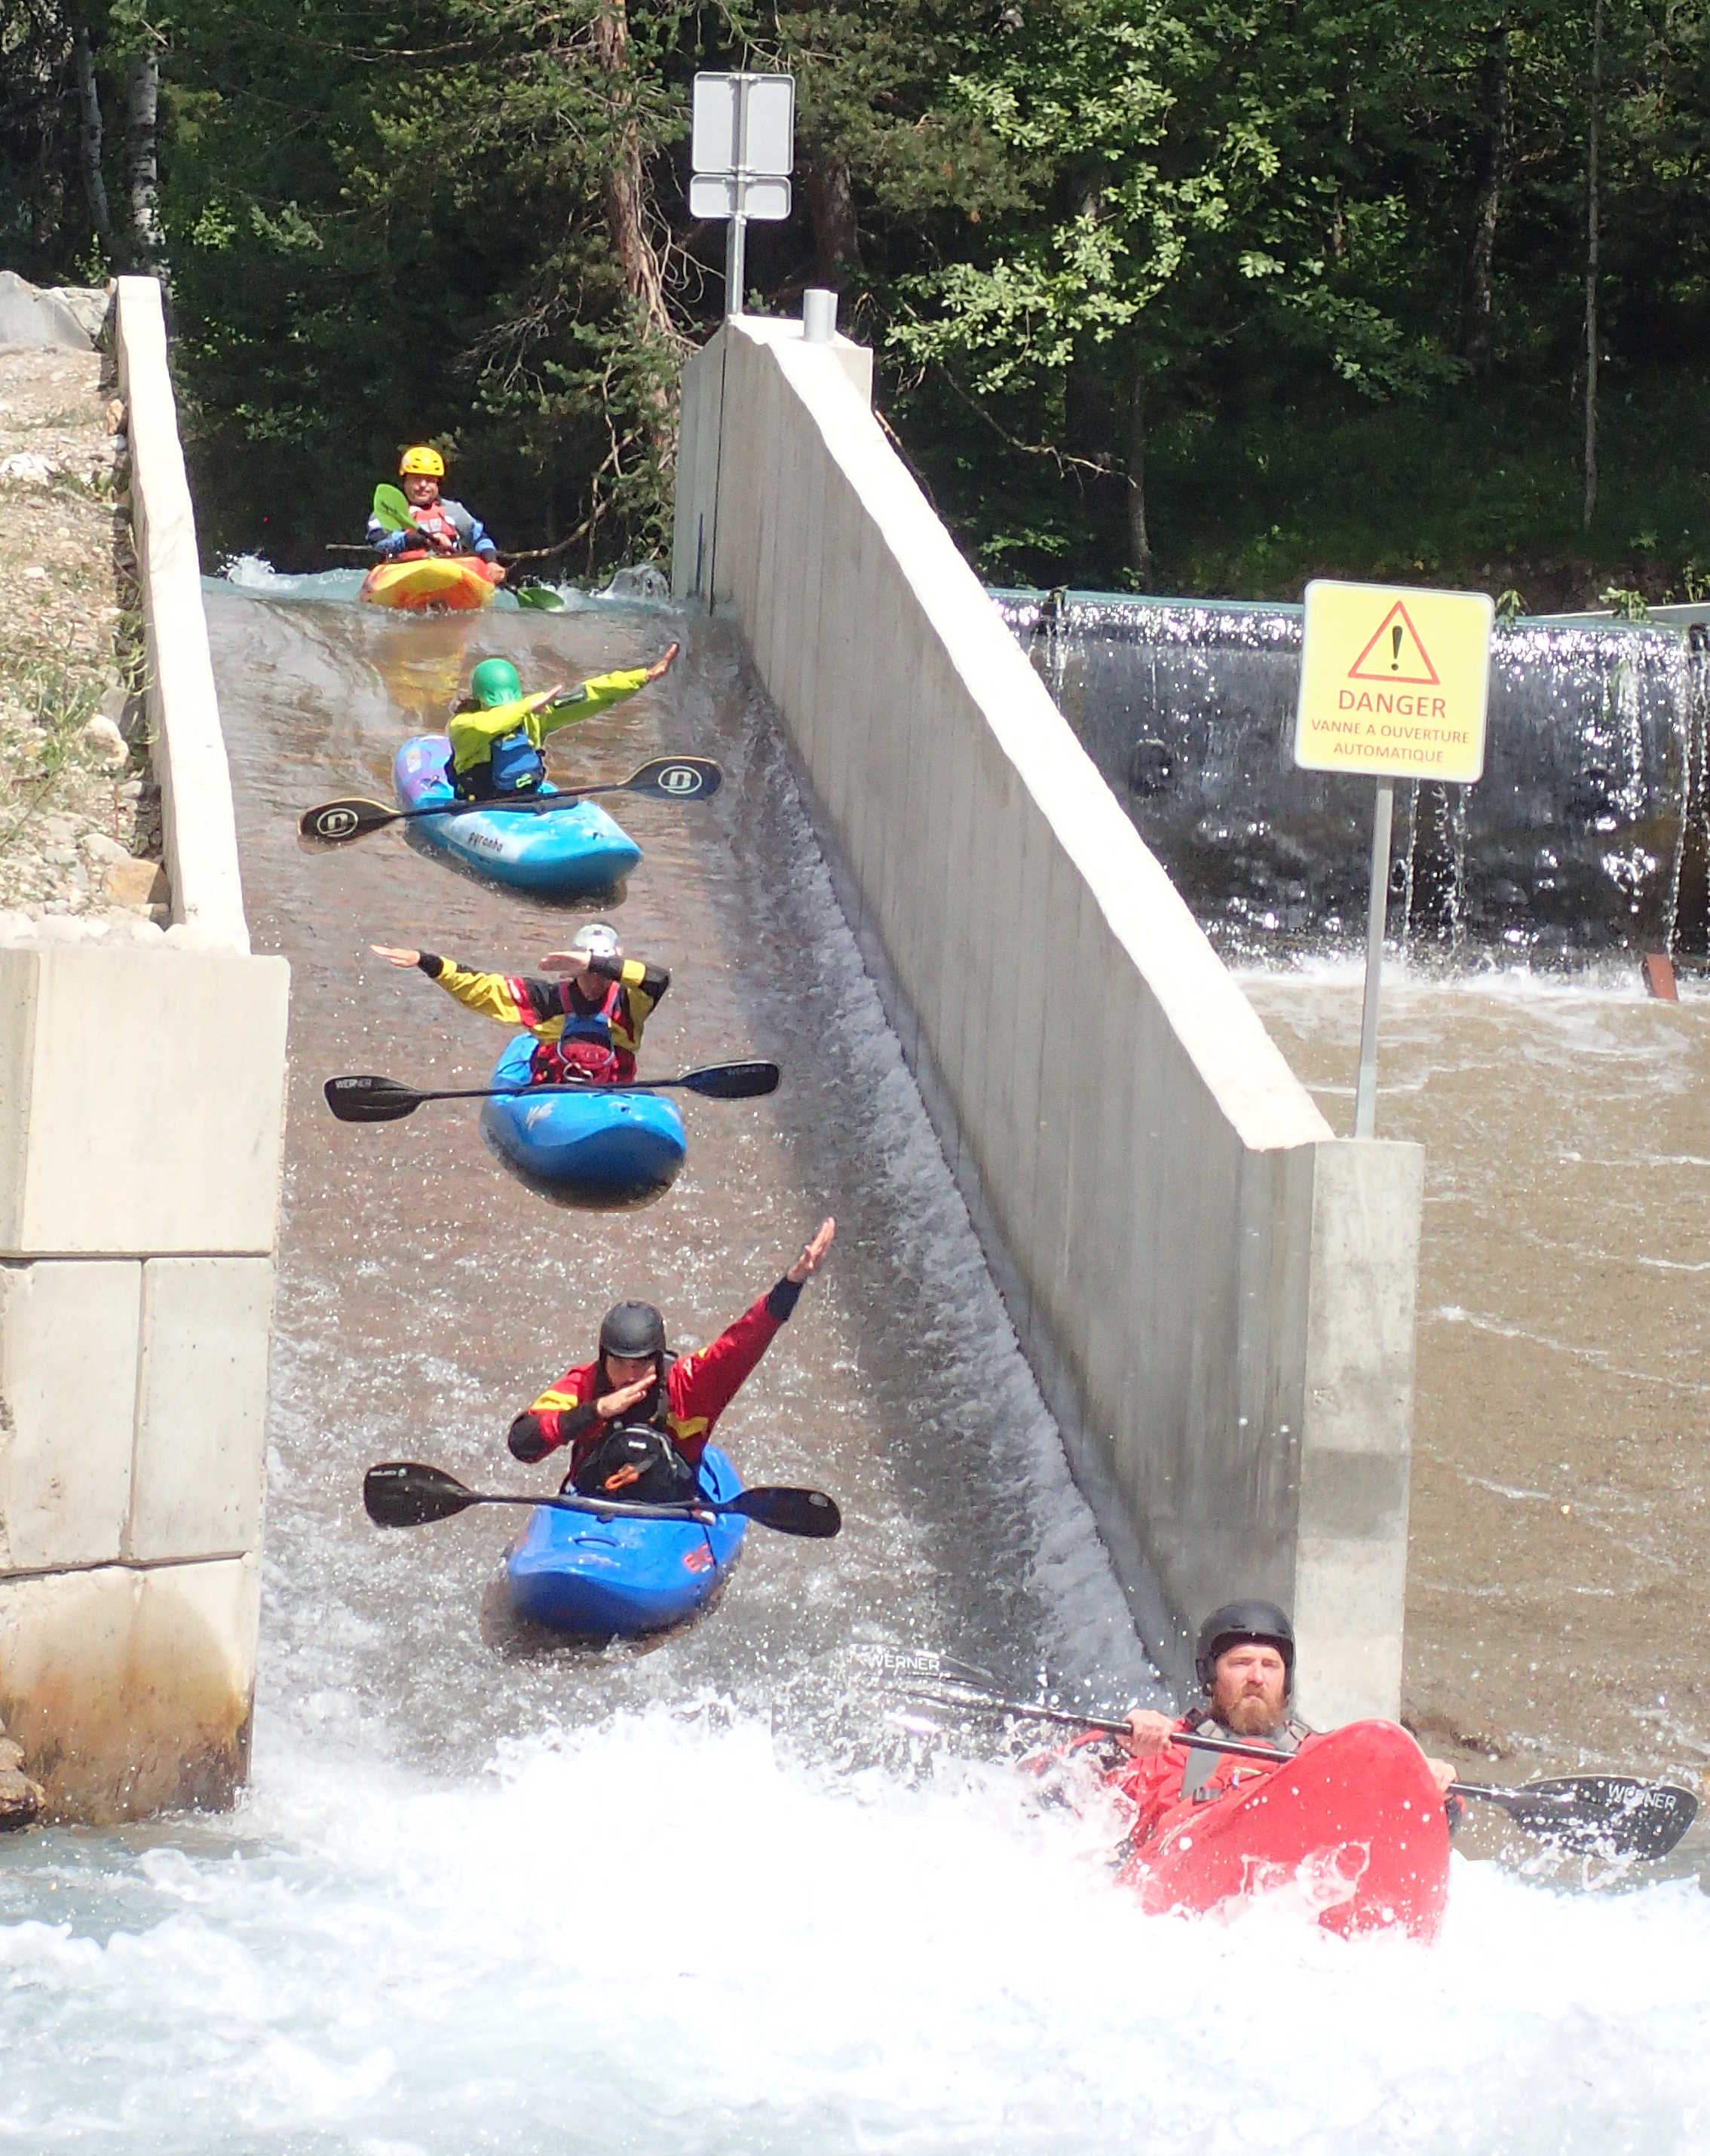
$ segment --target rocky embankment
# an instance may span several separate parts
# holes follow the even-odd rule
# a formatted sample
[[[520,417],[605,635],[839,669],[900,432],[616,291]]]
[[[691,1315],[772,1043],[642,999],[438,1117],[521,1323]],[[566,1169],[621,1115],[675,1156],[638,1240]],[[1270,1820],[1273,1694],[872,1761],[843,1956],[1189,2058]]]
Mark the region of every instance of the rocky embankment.
[[[169,918],[161,852],[160,801],[149,770],[141,639],[131,543],[122,408],[114,397],[110,362],[90,344],[0,342],[0,585],[7,596],[0,648],[0,939],[157,939]],[[8,308],[30,289],[8,279]],[[0,317],[0,338],[19,333],[8,312]]]

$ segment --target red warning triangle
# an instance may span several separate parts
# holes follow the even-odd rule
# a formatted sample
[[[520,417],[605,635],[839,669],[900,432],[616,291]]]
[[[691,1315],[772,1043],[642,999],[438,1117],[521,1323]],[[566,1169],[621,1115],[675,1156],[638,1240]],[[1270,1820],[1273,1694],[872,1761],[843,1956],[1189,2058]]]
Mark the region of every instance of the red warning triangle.
[[[1403,603],[1398,599],[1350,669],[1347,678],[1425,685],[1440,685],[1440,677]]]

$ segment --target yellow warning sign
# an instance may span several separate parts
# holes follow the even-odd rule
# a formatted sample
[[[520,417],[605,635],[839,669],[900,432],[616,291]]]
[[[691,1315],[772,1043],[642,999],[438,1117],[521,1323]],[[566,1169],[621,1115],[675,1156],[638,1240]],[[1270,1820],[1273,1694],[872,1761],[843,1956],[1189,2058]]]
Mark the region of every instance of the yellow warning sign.
[[[1294,760],[1302,767],[1470,784],[1483,773],[1492,603],[1487,594],[1409,589],[1318,580],[1307,586],[1302,670]]]

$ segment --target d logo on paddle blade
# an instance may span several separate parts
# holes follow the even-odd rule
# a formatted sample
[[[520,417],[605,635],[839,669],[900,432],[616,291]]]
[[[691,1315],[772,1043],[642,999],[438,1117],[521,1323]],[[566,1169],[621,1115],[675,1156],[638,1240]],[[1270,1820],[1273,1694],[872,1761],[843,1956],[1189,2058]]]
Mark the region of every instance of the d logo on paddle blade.
[[[358,819],[354,811],[344,806],[332,806],[325,810],[315,819],[314,829],[316,835],[330,840],[338,840],[347,838],[357,829]]]
[[[693,767],[686,765],[666,765],[659,772],[657,783],[661,791],[677,798],[687,798],[701,791],[704,783],[703,773]]]

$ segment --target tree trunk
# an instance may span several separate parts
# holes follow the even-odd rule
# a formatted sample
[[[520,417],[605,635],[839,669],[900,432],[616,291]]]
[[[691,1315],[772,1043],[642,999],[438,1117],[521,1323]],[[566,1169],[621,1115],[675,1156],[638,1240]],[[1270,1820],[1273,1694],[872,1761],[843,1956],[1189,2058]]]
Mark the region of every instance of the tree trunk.
[[[1588,136],[1588,196],[1585,291],[1584,481],[1583,529],[1589,533],[1595,512],[1598,486],[1598,413],[1600,203],[1599,192],[1599,136],[1602,73],[1604,0],[1594,0],[1591,80]]]
[[[1490,34],[1479,80],[1481,124],[1474,147],[1475,192],[1473,223],[1464,278],[1461,354],[1476,379],[1487,375],[1492,361],[1493,320],[1492,269],[1495,241],[1506,173],[1511,116],[1511,79],[1507,26],[1502,23]]]
[[[664,292],[662,267],[646,231],[644,176],[642,164],[639,126],[631,115],[626,0],[602,0],[593,25],[596,57],[611,84],[612,108],[619,122],[605,192],[609,234],[627,288],[640,309],[646,334],[672,342],[672,327]]]
[[[74,35],[74,59],[79,106],[79,159],[92,230],[109,266],[116,258],[110,208],[103,171],[103,121],[88,28],[80,25]]]
[[[1136,358],[1132,372],[1127,454],[1127,511],[1130,563],[1141,591],[1150,589],[1153,564],[1145,499],[1146,410],[1147,374],[1143,351]]]
[[[803,177],[814,245],[816,276],[820,285],[841,293],[860,267],[860,238],[851,176],[846,161],[833,153],[808,159]]]
[[[126,95],[126,171],[131,244],[136,266],[157,270],[165,278],[164,249],[157,210],[157,126],[159,80],[158,49],[151,41],[136,54],[128,74]]]

